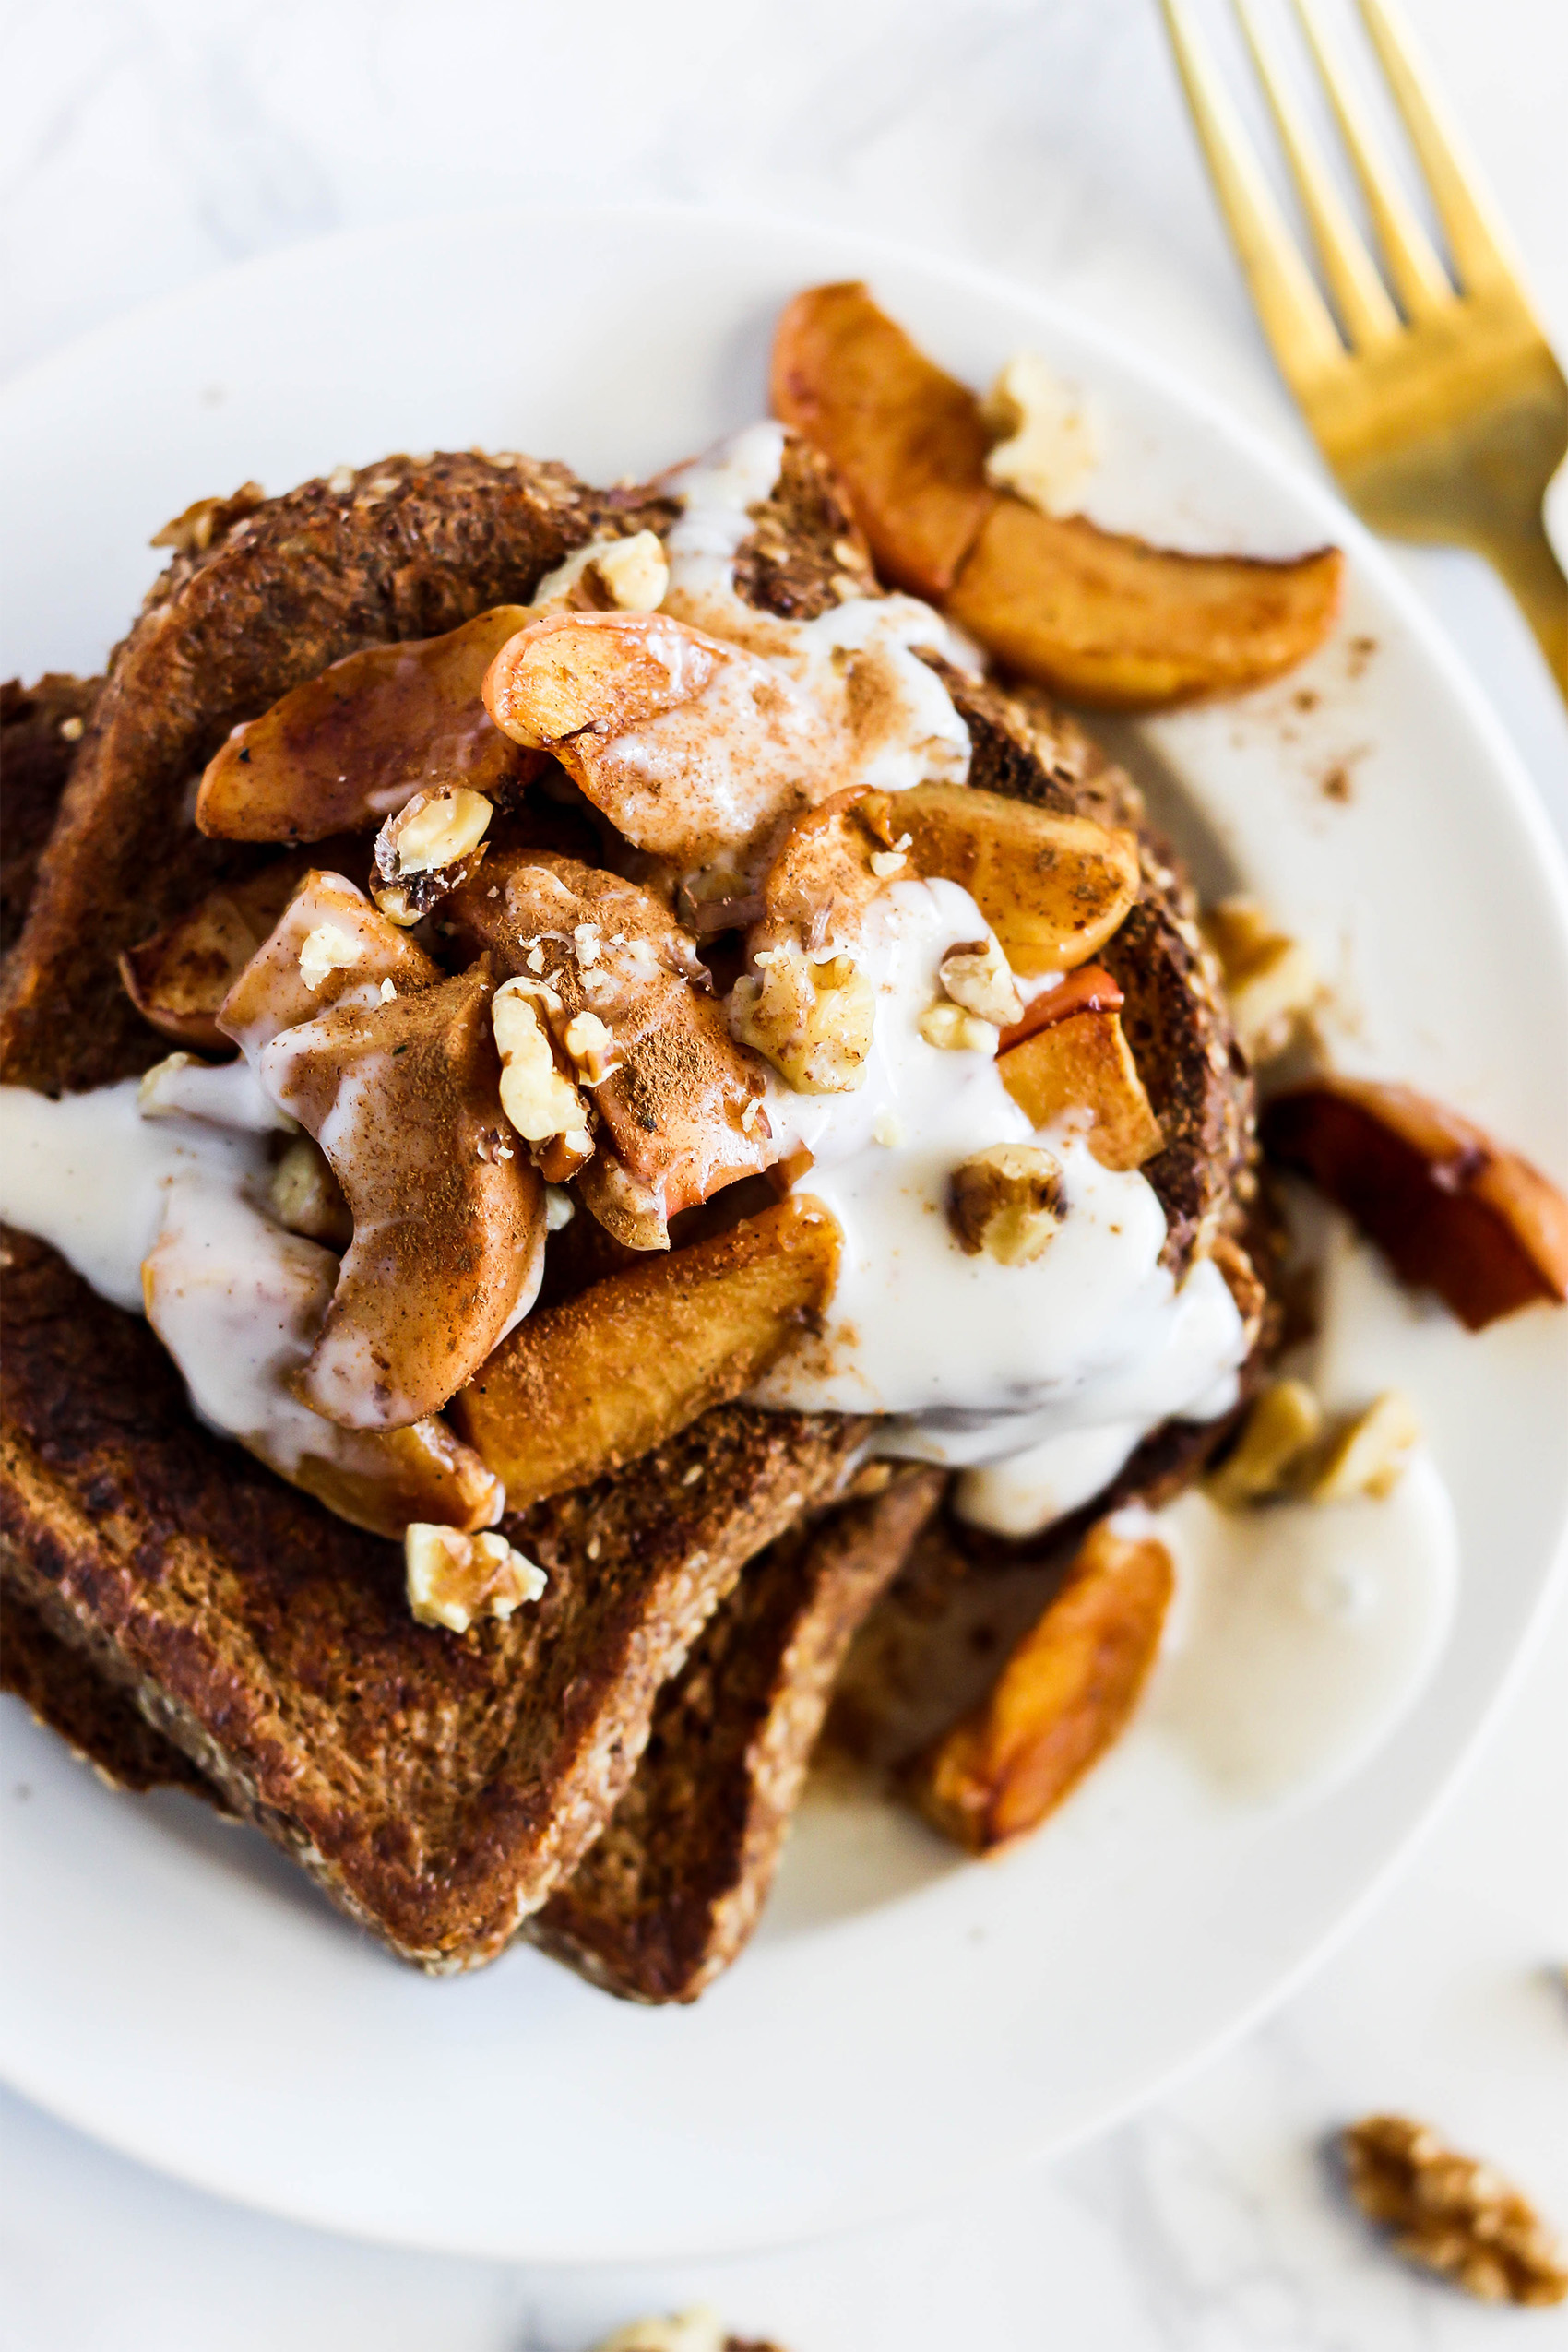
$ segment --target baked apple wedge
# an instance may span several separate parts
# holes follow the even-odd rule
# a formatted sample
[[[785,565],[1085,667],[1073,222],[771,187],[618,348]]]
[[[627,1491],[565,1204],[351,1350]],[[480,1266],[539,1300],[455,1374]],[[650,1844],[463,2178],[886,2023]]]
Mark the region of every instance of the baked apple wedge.
[[[1275,1097],[1261,1115],[1265,1151],[1279,1163],[1306,1176],[1373,1241],[1406,1284],[1432,1289],[1467,1327],[1475,1331],[1536,1301],[1568,1301],[1568,1198],[1525,1158],[1496,1145],[1483,1131],[1444,1106],[1400,1085],[1326,1077]]]
[[[319,1337],[294,1385],[303,1400],[329,1420],[352,1430],[397,1430],[437,1410],[487,1358],[512,1319],[532,1301],[541,1270],[545,1226],[543,1182],[501,1113],[499,1060],[491,1029],[492,983],[481,963],[431,988],[365,1006],[345,1004],[282,1032],[262,1051],[257,1067],[266,1091],[319,1142],[352,1212],[353,1233]]]
[[[506,1485],[510,1508],[517,1509],[599,1477],[672,1437],[711,1407],[742,1395],[829,1299],[837,1277],[840,1236],[834,1218],[812,1198],[796,1196],[708,1239],[607,1277],[575,1298],[532,1315],[511,1334],[452,1405],[457,1425]]]
[[[232,1043],[219,1028],[217,1016],[232,984],[273,929],[304,872],[300,861],[281,858],[252,877],[209,893],[193,909],[137,947],[120,954],[121,980],[139,1013],[173,1043],[200,1052],[225,1053]]]
[[[1035,1032],[1000,1056],[996,1066],[1006,1088],[1037,1129],[1075,1111],[1089,1111],[1088,1149],[1103,1167],[1115,1170],[1135,1170],[1163,1148],[1164,1138],[1114,1010],[1083,1009]]]
[[[1137,839],[1132,829],[1106,827],[1089,817],[1047,810],[977,788],[928,783],[891,797],[888,826],[895,838],[909,834],[911,861],[922,874],[946,878],[967,887],[994,932],[1014,971],[1028,978],[1063,971],[1087,961],[1118,929],[1140,893]]]
[[[1013,1652],[988,1697],[914,1761],[905,1774],[909,1791],[930,1821],[973,1852],[985,1852],[1037,1827],[1117,1739],[1130,1716],[1157,1654],[1174,1581],[1170,1556],[1158,1540],[1120,1538],[1105,1522],[1093,1528],[1044,1615]]]
[[[770,386],[776,415],[811,438],[836,468],[879,567],[888,578],[940,603],[992,653],[1020,675],[1076,701],[1111,708],[1146,709],[1257,685],[1292,667],[1323,642],[1337,611],[1343,562],[1333,547],[1284,562],[1181,554],[1100,529],[1082,517],[1059,518],[986,481],[984,465],[991,438],[974,394],[930,362],[859,283],[808,289],[787,307],[776,334]]]
[[[532,616],[522,605],[499,605],[439,637],[368,647],[344,658],[287,695],[264,714],[237,727],[204,772],[196,802],[196,826],[207,835],[253,841],[315,842],[339,831],[373,830],[422,788],[452,784],[500,799],[540,766],[493,725],[481,700],[483,677],[496,653]]]

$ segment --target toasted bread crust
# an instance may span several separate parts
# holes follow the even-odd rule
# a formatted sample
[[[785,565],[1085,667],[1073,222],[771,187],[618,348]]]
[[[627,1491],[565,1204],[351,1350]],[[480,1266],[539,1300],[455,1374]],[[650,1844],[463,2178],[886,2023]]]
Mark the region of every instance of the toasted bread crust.
[[[583,1852],[632,1777],[659,1685],[751,1556],[789,1525],[838,1476],[863,1427],[729,1409],[711,1415],[630,1478],[599,1483],[506,1523],[507,1535],[548,1569],[552,1584],[538,1607],[460,1638],[412,1623],[397,1550],[350,1528],[194,1424],[172,1368],[148,1328],[101,1301],[41,1243],[15,1234],[6,1299],[0,1551],[6,1580],[53,1630],[90,1653],[245,1814],[290,1847],[338,1902],[424,1966],[464,1966],[491,1956]]]
[[[342,493],[320,479],[243,514],[201,554],[175,556],[113,657],[65,793],[22,940],[0,988],[0,1066],[8,1081],[47,1089],[90,1087],[148,1066],[164,1050],[120,988],[116,958],[219,882],[251,871],[265,851],[197,835],[191,812],[196,780],[231,730],[337,659],[367,645],[442,633],[498,601],[525,601],[544,572],[600,529],[636,528],[642,509],[626,494],[593,493],[560,466],[455,454],[422,461],[398,457],[361,473]]]
[[[944,1492],[941,1472],[901,1471],[881,1493],[790,1530],[751,1564],[727,1604],[713,1616],[683,1670],[660,1693],[642,1764],[607,1827],[569,1880],[525,1927],[528,1937],[612,1992],[643,2002],[691,2002],[732,1961],[754,1930],[771,1884],[784,1835],[838,1668],[859,1624],[898,1569]]]

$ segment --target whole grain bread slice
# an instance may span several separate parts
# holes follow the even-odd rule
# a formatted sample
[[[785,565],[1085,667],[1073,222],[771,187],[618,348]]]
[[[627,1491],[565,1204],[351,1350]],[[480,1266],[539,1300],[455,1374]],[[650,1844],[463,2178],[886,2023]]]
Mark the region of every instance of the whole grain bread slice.
[[[837,1670],[854,1633],[938,1506],[945,1481],[939,1471],[899,1471],[884,1490],[790,1530],[755,1560],[708,1623],[683,1669],[660,1692],[641,1765],[602,1834],[570,1877],[525,1925],[525,1935],[609,1990],[641,2002],[692,2002],[736,1957],[759,1918]]]

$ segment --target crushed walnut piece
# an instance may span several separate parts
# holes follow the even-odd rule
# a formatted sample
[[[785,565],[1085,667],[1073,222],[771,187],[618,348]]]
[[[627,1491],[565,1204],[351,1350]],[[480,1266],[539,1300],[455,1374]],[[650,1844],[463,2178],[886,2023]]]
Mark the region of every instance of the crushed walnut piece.
[[[628,536],[598,539],[577,549],[540,580],[530,601],[530,611],[542,615],[564,611],[657,611],[669,587],[669,565],[663,546],[654,532],[645,529]]]
[[[1022,1020],[1025,1009],[1009,964],[994,934],[972,945],[955,947],[944,956],[939,968],[939,979],[947,997],[956,1004],[1001,1028]]]
[[[1244,1051],[1254,1064],[1268,1061],[1283,1050],[1318,993],[1318,976],[1314,958],[1305,944],[1277,929],[1260,903],[1245,897],[1231,897],[1216,904],[1204,917],[1203,928],[1222,968],[1234,1026]]]
[[[848,953],[813,960],[792,940],[756,955],[757,973],[737,980],[732,996],[735,1031],[740,1040],[765,1056],[797,1091],[818,1095],[856,1090],[863,1082],[874,1027],[875,995],[872,984]]]
[[[1324,1505],[1367,1497],[1383,1500],[1402,1478],[1422,1431],[1412,1403],[1400,1390],[1384,1391],[1362,1410],[1328,1416],[1312,1388],[1298,1379],[1270,1383],[1254,1401],[1235,1447],[1204,1482],[1210,1499],[1228,1510],[1289,1499]]]
[[[988,1254],[1007,1266],[1028,1265],[1039,1259],[1054,1237],[1063,1216],[1063,1171],[1050,1152],[1031,1144],[1003,1144],[985,1148],[957,1166],[951,1180],[950,1221],[959,1244],[968,1255]]]
[[[312,992],[319,990],[333,970],[350,968],[363,959],[365,943],[339,926],[326,922],[311,930],[302,944],[298,958],[301,979]]]
[[[483,855],[483,841],[493,806],[485,795],[465,787],[442,786],[414,793],[400,810],[386,820],[376,837],[371,893],[382,912],[402,928],[411,927],[474,873]]]
[[[1395,2232],[1394,2248],[1408,2259],[1434,2271],[1484,2300],[1528,2306],[1554,2305],[1568,2299],[1568,2262],[1560,2242],[1521,2193],[1489,2166],[1462,2155],[1446,2144],[1431,2127],[1396,2115],[1375,2115],[1344,2131],[1342,2143],[1350,2191],[1364,2215]]]
[[[493,1531],[469,1535],[450,1526],[415,1522],[405,1532],[406,1582],[410,1610],[417,1622],[464,1634],[477,1618],[487,1616],[505,1621],[519,1605],[540,1599],[548,1583],[544,1571]]]
[[[984,423],[1000,437],[986,458],[986,477],[994,488],[1010,491],[1049,515],[1071,513],[1083,484],[1098,465],[1100,457],[1099,436],[1093,418],[1075,391],[1038,355],[1023,351],[1006,362],[981,408]]]
[[[353,1218],[338,1179],[317,1143],[303,1134],[290,1144],[273,1170],[269,1188],[269,1205],[276,1220],[289,1231],[344,1250],[353,1239]]]
[[[920,1016],[916,1027],[924,1042],[938,1051],[976,1051],[995,1057],[1001,1034],[996,1025],[954,1003],[939,1003],[927,1007]]]

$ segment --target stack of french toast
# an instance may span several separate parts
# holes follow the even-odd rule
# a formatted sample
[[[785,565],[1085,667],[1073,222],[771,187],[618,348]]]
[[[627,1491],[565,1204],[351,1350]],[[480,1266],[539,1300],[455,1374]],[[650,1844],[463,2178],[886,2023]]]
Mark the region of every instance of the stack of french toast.
[[[254,1277],[209,1261],[243,1212],[173,1177],[134,1309],[42,1216],[6,1228],[0,1548],[5,1682],[121,1788],[177,1783],[257,1825],[396,1954],[437,1973],[484,1964],[520,1934],[623,1997],[690,2001],[738,1954],[757,1919],[823,1728],[971,1849],[1038,1823],[1122,1729],[1158,1648],[1170,1563],[1121,1504],[1165,1501],[1230,1443],[1280,1337],[1277,1244],[1261,1170],[1253,1075],[1188,881],[1127,780],[1048,691],[1133,708],[1277,675],[1332,625],[1338,557],[1209,568],[1052,519],[988,480],[972,398],[936,375],[857,288],[802,296],[780,333],[769,457],[727,541],[703,540],[693,470],[607,493],[522,456],[398,456],[267,499],[252,485],[170,526],[171,562],[102,677],[6,690],[5,1083],[146,1123],[231,1123]],[[1159,1279],[1176,1295],[1205,1267],[1228,1333],[1224,1395],[1141,1428],[1108,1475],[1026,1528],[965,1503],[967,1470],[854,1387],[835,1301],[853,1244],[794,1113],[854,1094],[878,1036],[853,943],[912,884],[968,890],[980,917],[920,1035],[996,1068],[1034,1138],[1063,1133],[1158,1205]],[[1458,1195],[1431,1172],[1463,1157],[1485,1268],[1471,1321],[1568,1288],[1568,1228],[1509,1155],[1423,1135],[1417,1112],[1328,1081],[1281,1099],[1280,1154],[1343,1198],[1384,1151],[1366,1219],[1396,1256]],[[1072,1225],[1061,1149],[980,1137],[951,1177],[941,1246],[991,1265],[1034,1265]],[[1455,1253],[1440,1237],[1413,1275],[1440,1285]],[[819,663],[798,650],[827,615],[838,636]],[[273,1356],[255,1354],[253,1293],[266,1301]],[[225,1401],[276,1379],[268,1413]]]

